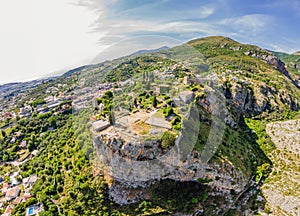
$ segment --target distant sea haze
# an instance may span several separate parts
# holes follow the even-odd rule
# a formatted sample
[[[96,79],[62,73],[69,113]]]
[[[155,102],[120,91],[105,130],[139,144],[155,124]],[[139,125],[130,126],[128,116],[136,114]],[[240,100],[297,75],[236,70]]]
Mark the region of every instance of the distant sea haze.
[[[13,83],[20,83],[29,82],[31,81],[43,79],[53,77],[59,76],[66,72],[70,70],[70,68],[74,68],[75,67],[71,67],[69,68],[60,70],[55,72],[51,72],[41,75],[29,78],[17,80],[13,79],[15,80],[2,81],[0,77],[0,85],[8,84]]]
[[[3,85],[13,83],[22,83],[31,81],[45,78],[46,77],[48,76],[37,76],[39,77],[25,79],[21,80],[17,80],[5,81],[1,81],[0,79],[0,85]]]

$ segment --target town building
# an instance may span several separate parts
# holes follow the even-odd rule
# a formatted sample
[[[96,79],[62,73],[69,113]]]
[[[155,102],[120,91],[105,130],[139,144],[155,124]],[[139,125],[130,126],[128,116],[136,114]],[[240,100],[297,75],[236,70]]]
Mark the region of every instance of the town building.
[[[17,198],[20,192],[20,187],[18,186],[14,186],[16,187],[10,188],[6,191],[6,193],[5,197],[7,201],[10,201],[16,198],[16,196]]]
[[[192,91],[186,90],[188,91],[184,91],[178,94],[179,99],[183,102],[187,104],[188,104],[192,102],[193,102],[194,98],[194,92]]]
[[[26,207],[26,216],[31,216],[35,215],[38,216],[40,212],[44,211],[43,210],[43,208],[42,204],[36,204],[31,206],[30,205],[27,209]]]
[[[93,123],[92,124],[93,130],[97,132],[99,132],[109,127],[110,125],[111,124],[107,121],[99,120]]]

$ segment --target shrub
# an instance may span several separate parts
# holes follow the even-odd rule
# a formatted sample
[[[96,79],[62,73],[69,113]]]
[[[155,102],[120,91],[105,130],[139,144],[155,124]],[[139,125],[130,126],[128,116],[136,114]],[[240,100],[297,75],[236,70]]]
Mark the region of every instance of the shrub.
[[[168,107],[164,109],[163,110],[164,116],[167,117],[172,114],[174,113],[174,112],[173,108],[169,107]]]
[[[198,178],[197,181],[202,184],[204,184],[209,183],[213,181],[212,179],[200,178]]]
[[[161,141],[161,146],[163,149],[167,149],[174,145],[175,143],[176,138],[174,134],[168,131],[166,131],[163,135]]]

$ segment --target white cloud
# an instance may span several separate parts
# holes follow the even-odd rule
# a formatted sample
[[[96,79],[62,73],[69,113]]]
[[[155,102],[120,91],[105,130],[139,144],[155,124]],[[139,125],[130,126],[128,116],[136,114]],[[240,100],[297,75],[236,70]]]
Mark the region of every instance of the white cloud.
[[[208,34],[217,33],[213,26],[209,25],[209,23],[204,20],[216,13],[216,6],[213,4],[205,4],[205,5],[193,8],[181,8],[173,7],[172,1],[154,1],[150,3],[141,3],[125,9],[120,6],[125,1],[117,0],[115,2],[100,0],[93,0],[87,1],[83,0],[79,0],[79,5],[83,5],[87,7],[91,10],[101,11],[101,15],[98,16],[97,22],[95,22],[93,27],[95,31],[103,33],[105,36],[100,40],[100,44],[107,45],[124,39],[133,36],[144,34],[178,34],[183,35],[184,32],[188,34],[192,31],[200,32],[207,35]],[[194,22],[195,19],[204,21]],[[126,2],[126,4],[130,4],[130,2]]]
[[[98,33],[94,34],[90,33],[90,26],[95,20],[95,14],[86,8],[73,5],[71,1],[65,0],[53,0],[49,1],[31,0],[24,1],[22,0],[11,0],[0,3],[0,30],[1,38],[0,42],[1,74],[0,83],[11,81],[17,81],[42,76],[52,72],[86,63],[102,48],[96,45],[98,40],[103,34]]]
[[[1,36],[0,47],[1,69],[2,67],[0,83],[6,80],[18,80],[41,75],[64,68],[89,63],[88,59],[93,57],[107,46],[122,40],[139,35],[171,35],[181,40],[187,40],[192,38],[213,35],[223,35],[235,38],[249,43],[254,42],[262,44],[271,30],[275,30],[276,18],[262,14],[250,14],[244,13],[237,17],[238,12],[232,10],[231,6],[223,0],[219,0],[208,4],[200,4],[196,7],[178,7],[171,1],[153,1],[139,5],[119,0],[108,1],[100,0],[50,0],[46,1],[34,0],[12,0],[0,2],[0,32]],[[292,0],[290,5],[299,9],[299,2]],[[276,0],[270,7],[279,7],[282,3]],[[268,35],[270,39],[273,35]]]
[[[267,15],[259,14],[249,14],[251,15],[247,15],[231,18],[226,18],[219,21],[219,25],[224,25],[230,28],[230,27],[236,30],[241,33],[245,33],[254,35],[265,29],[267,26],[272,24],[272,17]]]
[[[208,22],[179,21],[170,22],[146,21],[142,20],[138,21],[134,20],[111,20],[105,23],[105,25],[101,25],[100,30],[105,28],[105,26],[110,26],[109,30],[101,40],[100,43],[106,45],[128,38],[133,37],[137,35],[162,35],[160,34],[169,35],[181,35],[186,38],[188,34],[195,33],[204,35],[202,36],[223,34],[224,32],[219,29],[214,25]]]
[[[213,7],[205,6],[204,5],[201,9],[202,18],[205,18],[210,16],[214,14],[215,10]]]
[[[145,34],[172,35],[181,39],[186,39],[191,36],[194,37],[200,37],[212,35],[218,35],[235,36],[239,38],[248,37],[252,38],[258,35],[265,30],[272,21],[272,17],[261,14],[253,14],[231,17],[233,18],[224,18],[222,14],[226,16],[230,13],[228,6],[221,0],[193,8],[189,7],[185,8],[180,8],[172,7],[171,2],[167,2],[169,4],[164,5],[166,2],[160,1],[155,1],[150,3],[138,5],[123,10],[121,5],[116,11],[113,3],[106,3],[102,0],[91,0],[87,7],[92,8],[96,8],[100,9],[102,13],[95,24],[95,30],[101,32],[108,30],[105,34],[100,43],[107,45],[120,40],[133,36]],[[119,0],[115,6],[121,4],[122,0]]]

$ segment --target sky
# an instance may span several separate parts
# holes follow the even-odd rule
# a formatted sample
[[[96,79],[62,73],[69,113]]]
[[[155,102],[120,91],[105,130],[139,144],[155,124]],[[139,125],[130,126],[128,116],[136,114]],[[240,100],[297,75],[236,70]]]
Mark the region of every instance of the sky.
[[[0,84],[15,81],[23,81],[41,77],[51,74],[63,73],[72,68],[123,55],[141,49],[157,48],[166,45],[170,46],[182,43],[195,38],[217,35],[227,36],[240,42],[257,45],[263,48],[291,53],[300,50],[300,30],[299,26],[300,18],[300,0],[292,0],[184,0],[74,0],[0,0],[0,60],[1,69]]]

